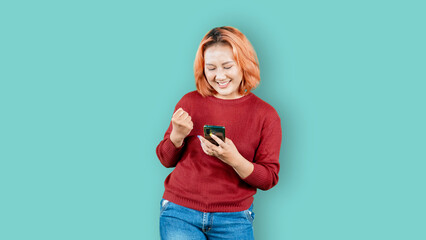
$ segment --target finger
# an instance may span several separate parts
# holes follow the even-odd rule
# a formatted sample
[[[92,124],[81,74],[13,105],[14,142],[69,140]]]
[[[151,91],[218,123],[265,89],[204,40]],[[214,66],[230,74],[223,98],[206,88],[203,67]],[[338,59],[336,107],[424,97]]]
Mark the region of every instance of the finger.
[[[181,120],[181,117],[180,116],[184,113],[181,111],[177,112],[176,113],[172,118],[172,119],[179,121]]]
[[[206,139],[205,140],[204,144],[209,148],[207,149],[210,149],[213,153],[217,153],[222,152],[222,150],[220,146],[217,146]]]
[[[184,110],[181,115],[178,116],[179,119],[184,120],[190,115],[186,112]]]
[[[214,150],[213,150],[204,144],[203,143],[204,147],[204,148],[207,154],[211,156],[214,156]]]
[[[201,143],[205,146],[207,145],[205,144],[210,142],[203,137],[199,135],[198,134],[198,138],[199,138]]]
[[[200,139],[204,145],[207,151],[208,150],[210,152],[214,150],[214,147],[217,147],[208,140],[201,136],[200,135]]]
[[[173,115],[173,117],[176,117],[182,113],[183,109],[182,108],[178,108],[180,109],[177,109]]]
[[[187,118],[179,121],[183,122],[181,123],[187,127],[191,128],[195,125],[194,124],[191,119],[191,117],[187,117]]]
[[[200,138],[203,143],[206,147],[210,149],[214,147],[212,146],[216,146],[213,144],[208,140],[201,136],[200,137]]]
[[[211,133],[210,132],[210,136],[218,143],[220,147],[224,147],[225,146],[225,142],[221,141],[223,140],[221,139],[215,135]]]
[[[205,145],[201,143],[200,146],[201,144],[202,149],[205,154],[209,155],[209,154],[206,148],[205,149]]]
[[[199,136],[198,137],[200,140],[200,144],[204,153],[208,155],[212,155],[210,148],[209,150],[208,147],[204,144],[203,140],[206,140],[201,138],[203,137]]]
[[[189,125],[193,123],[190,116],[186,118],[187,119],[182,120],[185,124]]]

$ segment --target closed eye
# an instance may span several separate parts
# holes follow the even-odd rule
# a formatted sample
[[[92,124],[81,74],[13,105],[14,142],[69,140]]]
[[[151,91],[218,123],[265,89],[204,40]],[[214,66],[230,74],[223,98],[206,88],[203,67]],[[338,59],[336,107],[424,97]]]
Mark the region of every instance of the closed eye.
[[[216,69],[217,68],[208,68],[208,70],[212,71]],[[229,66],[231,67],[224,67],[224,69],[229,69],[233,67],[234,66]]]

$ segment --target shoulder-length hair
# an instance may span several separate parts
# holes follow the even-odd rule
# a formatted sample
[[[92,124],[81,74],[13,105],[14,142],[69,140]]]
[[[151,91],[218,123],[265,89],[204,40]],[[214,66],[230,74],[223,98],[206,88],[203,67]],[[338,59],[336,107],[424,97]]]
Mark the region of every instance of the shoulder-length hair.
[[[203,96],[210,96],[218,93],[211,87],[206,78],[204,70],[204,53],[207,47],[216,44],[227,44],[231,46],[233,51],[233,57],[241,69],[243,74],[242,80],[239,89],[239,94],[243,95],[247,95],[252,89],[256,88],[260,81],[260,73],[258,59],[254,48],[244,34],[234,27],[226,26],[213,28],[205,35],[202,40],[197,51],[194,63],[194,73],[197,91]]]

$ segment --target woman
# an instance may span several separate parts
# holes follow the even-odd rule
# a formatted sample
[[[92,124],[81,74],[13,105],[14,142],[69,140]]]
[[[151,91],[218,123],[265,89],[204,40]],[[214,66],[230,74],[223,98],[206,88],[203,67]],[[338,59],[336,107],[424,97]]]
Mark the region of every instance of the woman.
[[[253,196],[258,189],[267,190],[278,184],[279,158],[282,135],[280,118],[275,109],[251,92],[259,83],[260,79],[258,60],[255,52],[249,41],[238,29],[231,27],[219,27],[211,30],[203,38],[196,54],[194,69],[197,91],[189,92],[177,103],[170,125],[155,151],[160,161],[165,167],[176,167],[165,181],[165,191],[161,202],[160,221],[160,233],[162,239],[253,239]],[[203,135],[203,125],[215,125],[224,126],[226,130],[225,142],[214,135],[210,135],[219,145],[211,144]]]

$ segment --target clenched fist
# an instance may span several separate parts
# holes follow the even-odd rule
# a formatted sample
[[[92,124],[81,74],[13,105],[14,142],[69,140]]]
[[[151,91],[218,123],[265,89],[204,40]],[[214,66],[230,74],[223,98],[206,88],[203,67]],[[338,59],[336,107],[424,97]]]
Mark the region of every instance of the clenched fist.
[[[172,131],[170,135],[170,139],[175,146],[176,147],[180,147],[183,143],[184,138],[190,133],[193,128],[193,123],[188,113],[181,108],[180,108],[173,114],[172,119]]]

